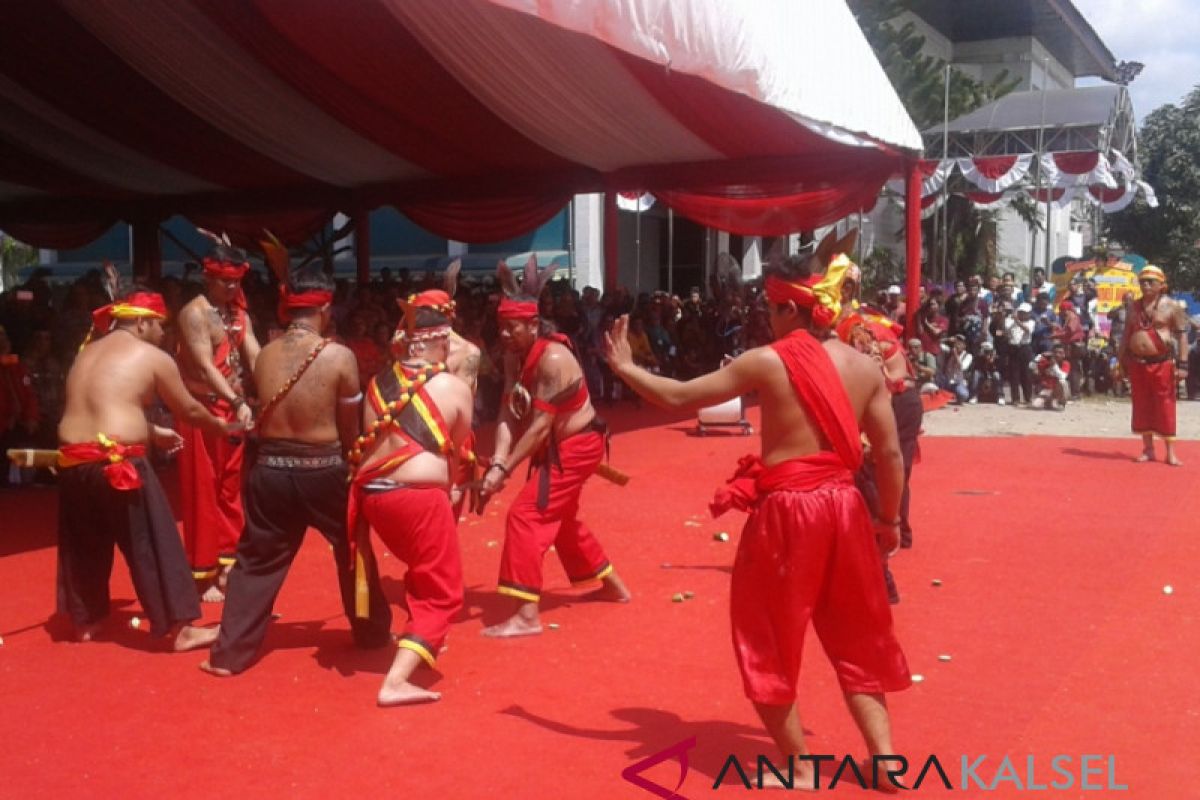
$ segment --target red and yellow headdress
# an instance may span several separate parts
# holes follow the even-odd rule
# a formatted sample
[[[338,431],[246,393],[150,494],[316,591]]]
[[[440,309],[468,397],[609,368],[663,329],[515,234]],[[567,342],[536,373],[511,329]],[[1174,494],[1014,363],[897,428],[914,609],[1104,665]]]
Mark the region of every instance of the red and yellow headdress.
[[[451,329],[449,321],[432,326],[420,327],[417,323],[417,311],[423,308],[438,312],[449,320],[454,316],[456,304],[446,291],[438,290],[428,290],[417,294],[410,295],[407,300],[396,300],[402,312],[402,317],[396,331],[396,339],[407,343],[449,336]]]
[[[113,328],[117,321],[143,318],[166,320],[168,313],[165,302],[161,294],[154,292],[135,292],[118,302],[114,302],[98,308],[92,312],[93,325],[81,347],[109,332]]]
[[[798,307],[811,309],[813,322],[817,327],[828,328],[834,323],[841,311],[841,285],[847,271],[853,264],[845,254],[835,257],[823,275],[813,275],[804,279],[789,281],[773,275],[767,277],[765,284],[766,298],[773,304],[795,303]]]
[[[537,301],[518,301],[505,296],[500,301],[497,311],[498,320],[518,320],[527,322],[537,320],[540,315]]]

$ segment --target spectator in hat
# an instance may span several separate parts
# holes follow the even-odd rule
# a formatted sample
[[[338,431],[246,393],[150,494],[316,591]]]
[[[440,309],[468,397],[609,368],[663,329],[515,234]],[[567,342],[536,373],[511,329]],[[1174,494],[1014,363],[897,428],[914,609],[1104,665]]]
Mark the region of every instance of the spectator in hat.
[[[1034,321],[1032,317],[1033,307],[1028,303],[1023,303],[1005,320],[1005,332],[1009,347],[1009,376],[1011,400],[1014,404],[1028,405],[1032,401],[1033,388],[1028,364],[1032,361]]]
[[[996,353],[996,349],[992,342],[983,342],[980,346],[980,354],[973,359],[971,375],[971,396],[969,401],[972,405],[979,401],[990,403],[994,402],[1005,406],[1005,399],[1003,395],[1003,373]]]
[[[908,351],[907,355],[912,373],[916,376],[916,381],[921,394],[935,394],[939,391],[935,381],[937,373],[936,359],[932,354],[925,351],[921,339],[915,337],[908,340]]]
[[[906,319],[906,306],[902,299],[902,293],[901,288],[897,285],[893,284],[887,288],[886,292],[887,296],[886,304],[884,309],[891,320],[904,324]]]

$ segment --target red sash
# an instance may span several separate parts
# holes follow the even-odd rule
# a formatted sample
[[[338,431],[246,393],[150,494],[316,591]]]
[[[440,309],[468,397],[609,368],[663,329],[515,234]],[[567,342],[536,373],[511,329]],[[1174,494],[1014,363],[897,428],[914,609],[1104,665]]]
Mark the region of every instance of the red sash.
[[[1144,331],[1149,335],[1156,347],[1156,358],[1165,355],[1169,352],[1169,348],[1162,338],[1157,329],[1153,324],[1153,319],[1144,314],[1144,306],[1141,306],[1133,316],[1131,323],[1133,326],[1133,332]]]
[[[543,336],[537,339],[526,357],[519,380],[532,398],[531,407],[552,415],[577,411],[583,407],[589,398],[586,381],[582,381],[573,395],[555,406],[534,396],[536,371],[542,356],[551,342],[556,342],[566,347],[574,354],[574,349],[569,338],[561,334],[554,333]]]
[[[65,468],[87,463],[109,462],[104,468],[105,477],[113,488],[122,491],[134,490],[142,487],[142,481],[135,467],[128,459],[143,457],[147,451],[144,444],[124,445],[100,433],[95,442],[68,444],[61,445],[59,449],[59,466]]]
[[[782,359],[799,401],[812,422],[833,448],[832,452],[824,451],[769,467],[764,466],[759,456],[749,455],[740,459],[737,472],[716,494],[710,508],[715,517],[732,508],[749,510],[761,495],[779,490],[808,491],[831,482],[853,483],[853,473],[862,465],[863,455],[858,423],[848,395],[832,360],[821,344],[806,331],[797,330],[770,345]]]

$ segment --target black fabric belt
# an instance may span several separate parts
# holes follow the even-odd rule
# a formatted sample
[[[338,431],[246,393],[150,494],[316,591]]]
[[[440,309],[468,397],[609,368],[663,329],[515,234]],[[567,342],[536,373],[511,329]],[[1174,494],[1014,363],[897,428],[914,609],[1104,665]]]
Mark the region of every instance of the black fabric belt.
[[[340,443],[310,443],[284,439],[261,439],[256,442],[255,463],[269,468],[305,471],[323,469],[344,464]]]

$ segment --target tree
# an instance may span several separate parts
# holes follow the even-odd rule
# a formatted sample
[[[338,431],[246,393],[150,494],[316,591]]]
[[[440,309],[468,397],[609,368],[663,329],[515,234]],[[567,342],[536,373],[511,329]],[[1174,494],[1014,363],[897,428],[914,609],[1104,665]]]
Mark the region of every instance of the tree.
[[[944,117],[945,89],[945,60],[921,54],[926,38],[917,33],[913,21],[899,23],[897,18],[911,6],[911,0],[849,0],[849,6],[872,49],[913,121],[922,130],[941,123]],[[952,67],[949,98],[950,120],[963,115],[1013,90],[1019,83],[1019,78],[1009,79],[1007,71],[1002,71],[991,81],[983,83]]]
[[[901,15],[911,7],[911,0],[849,0],[849,7],[914,123],[923,130],[942,123],[946,113],[947,94],[945,60],[921,53],[925,42],[912,21],[900,22]],[[997,229],[994,212],[979,212],[971,203],[951,197],[947,209],[946,253],[943,257],[956,266],[962,278],[981,264],[987,274],[995,270]],[[985,84],[951,66],[948,96],[949,119],[953,120],[1012,91],[1020,82],[1003,71]],[[933,237],[933,218],[923,222],[923,238],[939,248]],[[1028,223],[1029,216],[1017,210]]]
[[[1139,156],[1144,180],[1154,187],[1160,206],[1151,210],[1140,196],[1124,211],[1106,217],[1105,222],[1109,238],[1164,268],[1172,278],[1174,289],[1200,289],[1200,85],[1197,85],[1179,105],[1167,104],[1157,109],[1145,118],[1138,137]]]

